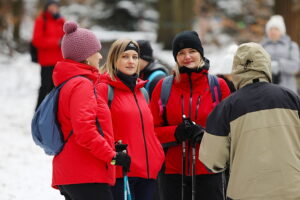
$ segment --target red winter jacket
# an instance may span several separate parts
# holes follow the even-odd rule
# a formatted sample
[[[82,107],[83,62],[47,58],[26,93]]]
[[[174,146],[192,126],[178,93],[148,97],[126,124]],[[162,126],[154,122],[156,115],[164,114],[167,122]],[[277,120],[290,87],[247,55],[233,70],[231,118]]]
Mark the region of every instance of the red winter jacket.
[[[73,129],[73,133],[65,144],[63,150],[53,158],[53,179],[52,186],[55,187],[58,185],[86,183],[107,183],[111,185],[115,184],[115,167],[109,163],[115,155],[113,134],[110,112],[108,107],[105,101],[101,99],[99,94],[95,95],[95,84],[98,82],[99,74],[97,69],[88,65],[79,63],[69,60],[65,60],[57,63],[54,69],[53,77],[54,85],[57,86],[63,82],[75,76],[80,75],[87,77],[76,77],[67,82],[62,88],[60,92],[58,104],[58,120],[61,126],[65,140]],[[104,137],[101,135],[96,126],[96,118],[98,118],[101,127],[103,131]]]
[[[39,16],[38,16],[35,22],[32,41],[38,52],[38,61],[41,66],[53,66],[55,65],[57,61],[62,60],[62,54],[60,44],[60,42],[64,34],[63,29],[63,25],[65,21],[63,18],[54,19],[52,15],[48,12],[44,12]]]
[[[190,116],[191,120],[204,127],[205,127],[207,117],[213,108],[212,98],[209,87],[207,75],[207,70],[197,73],[193,72],[190,76],[186,73],[181,73],[181,81],[177,82],[174,78],[169,98],[166,107],[166,114],[168,125],[164,127],[164,121],[162,117],[162,109],[160,101],[160,95],[162,84],[162,80],[158,83],[153,92],[150,107],[154,118],[155,130],[161,143],[172,143],[176,142],[174,135],[175,130],[178,124],[182,123],[182,115]],[[165,172],[167,174],[182,174],[182,146],[181,145],[172,146],[168,148],[166,155],[165,163],[166,167]],[[189,144],[186,149],[186,175],[191,175],[192,163],[192,150]],[[223,79],[218,78],[222,95],[222,99],[226,98],[230,93],[230,92],[226,83]],[[197,159],[196,160],[196,174],[207,174],[209,173],[205,166]],[[182,113],[182,100],[181,95],[184,99],[184,113]],[[199,145],[196,147],[197,151],[196,158],[198,157],[198,153]],[[191,112],[188,111],[191,106]],[[190,106],[190,101],[193,104]]]
[[[115,141],[122,140],[123,144],[128,144],[128,153],[131,157],[131,164],[130,171],[128,174],[129,177],[135,177],[156,179],[159,171],[160,170],[164,160],[164,154],[160,143],[156,136],[154,129],[153,118],[145,98],[140,89],[146,82],[139,79],[134,93],[121,81],[117,77],[117,81],[112,81],[109,76],[106,76],[106,83],[101,83],[97,88],[98,93],[103,95],[103,98],[107,100],[108,88],[107,83],[111,85],[114,89],[114,96],[110,107],[112,119]],[[117,178],[123,177],[121,167],[117,166]]]

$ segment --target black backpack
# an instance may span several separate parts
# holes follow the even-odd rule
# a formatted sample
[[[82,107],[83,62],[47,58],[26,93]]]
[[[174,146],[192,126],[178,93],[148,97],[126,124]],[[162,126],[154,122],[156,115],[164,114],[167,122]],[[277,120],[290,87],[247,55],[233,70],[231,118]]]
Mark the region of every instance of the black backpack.
[[[38,61],[37,48],[33,45],[32,40],[29,45],[29,50],[31,58],[31,61],[35,63],[38,63]]]

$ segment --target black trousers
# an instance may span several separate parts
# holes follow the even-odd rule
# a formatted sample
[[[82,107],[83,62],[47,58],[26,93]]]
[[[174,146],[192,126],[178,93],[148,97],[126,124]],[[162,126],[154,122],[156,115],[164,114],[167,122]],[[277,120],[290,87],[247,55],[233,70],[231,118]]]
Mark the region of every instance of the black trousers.
[[[113,200],[113,198],[111,190],[109,185],[104,183],[88,183],[84,184],[80,184],[62,185],[58,186],[61,193],[65,198],[65,200]]]
[[[129,177],[128,180],[129,180],[129,184],[132,200],[153,200],[154,196],[154,193],[156,185],[156,180],[152,179],[147,179],[135,177]],[[123,178],[117,178],[116,181],[116,185],[111,188],[113,194],[114,200],[124,200],[124,183]]]
[[[41,69],[41,85],[39,91],[38,99],[36,109],[37,109],[40,104],[48,93],[52,90],[54,86],[53,82],[52,77],[54,66],[42,66]]]
[[[195,200],[226,200],[225,193],[225,179],[222,173],[217,174],[197,175],[196,177],[195,192],[196,190]],[[181,200],[182,180],[182,176],[179,174],[164,174],[164,183],[162,187],[163,192],[164,200]],[[185,179],[184,200],[192,200],[192,176],[186,176]]]
[[[164,178],[165,174],[164,173],[164,169],[163,169],[159,172],[155,187],[154,196],[153,200],[164,200],[164,198],[162,188],[165,183],[164,182]]]

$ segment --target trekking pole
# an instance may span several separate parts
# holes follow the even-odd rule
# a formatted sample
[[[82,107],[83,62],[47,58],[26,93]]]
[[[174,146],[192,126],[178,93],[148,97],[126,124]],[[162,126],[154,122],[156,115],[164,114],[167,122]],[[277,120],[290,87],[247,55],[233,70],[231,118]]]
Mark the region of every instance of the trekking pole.
[[[184,200],[184,196],[185,186],[186,186],[184,178],[185,178],[185,170],[186,166],[185,168],[186,158],[186,141],[183,141],[182,144],[182,200]],[[190,127],[190,123],[188,118],[183,114],[182,117],[184,123],[186,128]]]
[[[185,183],[184,178],[185,174],[185,170],[186,154],[186,142],[184,141],[182,141],[182,174],[181,187],[182,185],[181,190],[181,200],[184,200],[184,195]],[[186,116],[184,114],[184,99],[183,95],[181,95],[182,107],[182,116],[183,122],[186,118]]]
[[[124,200],[132,200],[130,190],[129,183],[128,179],[127,172],[124,171],[126,170],[123,170],[124,174]]]
[[[127,174],[127,172],[123,166],[123,173],[124,189],[124,200],[132,200],[130,191],[129,182]],[[125,153],[126,153],[126,150],[122,151]]]
[[[195,178],[196,160],[196,145],[194,144],[192,144],[192,200],[195,200],[196,193],[196,189],[195,187],[196,183]]]
[[[124,200],[132,200],[130,191],[129,182],[126,169],[123,167],[123,176],[124,192]],[[123,151],[121,152],[127,153],[127,145],[125,146],[121,146],[119,150]],[[117,143],[121,145],[122,145],[122,141],[120,139]]]
[[[185,175],[185,164],[186,160],[185,162],[186,158],[186,143],[184,140],[182,143],[182,187],[181,192],[182,190],[181,199],[184,200],[184,195],[185,183],[184,179]]]

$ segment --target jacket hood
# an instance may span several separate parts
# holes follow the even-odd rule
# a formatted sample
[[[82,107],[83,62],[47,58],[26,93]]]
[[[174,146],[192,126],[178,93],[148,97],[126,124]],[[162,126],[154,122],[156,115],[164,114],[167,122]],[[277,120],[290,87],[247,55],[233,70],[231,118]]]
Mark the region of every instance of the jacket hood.
[[[271,63],[270,56],[264,49],[260,44],[254,43],[246,43],[239,46],[236,53],[234,57],[232,70],[233,80],[235,86],[237,90],[247,85],[256,81],[263,82],[272,82],[271,67]]]
[[[63,82],[75,76],[77,76],[81,75],[86,77],[94,81],[95,81],[99,78],[99,74],[98,69],[95,68],[86,64],[79,63],[71,60],[66,59],[64,60],[56,63],[53,73],[53,81],[55,86],[57,86]]]

